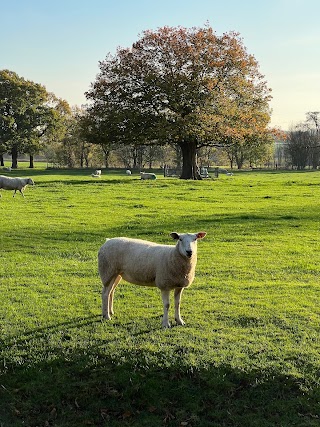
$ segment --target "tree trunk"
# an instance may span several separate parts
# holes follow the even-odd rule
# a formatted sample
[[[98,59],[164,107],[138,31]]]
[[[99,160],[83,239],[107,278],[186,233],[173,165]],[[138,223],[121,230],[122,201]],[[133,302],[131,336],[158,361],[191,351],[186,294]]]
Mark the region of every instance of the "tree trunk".
[[[32,168],[33,170],[34,166],[34,156],[30,154],[29,167],[30,168]]]
[[[18,149],[16,145],[13,145],[12,148],[11,152],[12,158],[12,169],[17,169],[18,167]]]
[[[0,154],[0,166],[2,166],[3,168],[4,164],[4,159],[3,154]]]
[[[188,143],[184,141],[179,143],[182,153],[183,164],[182,165],[182,172],[180,178],[183,179],[193,179],[195,180],[202,179],[199,172],[197,165],[196,158],[197,143],[195,142]]]
[[[240,149],[236,152],[235,156],[235,160],[236,160],[237,167],[239,170],[242,169],[244,162],[244,157],[243,153],[241,149]]]
[[[136,169],[137,167],[138,162],[138,158],[137,151],[135,147],[132,147],[132,151],[133,165],[133,169]]]
[[[109,151],[105,151],[104,155],[105,154],[104,158],[105,156],[105,167],[107,168],[109,167],[109,163],[110,151],[108,150]]]

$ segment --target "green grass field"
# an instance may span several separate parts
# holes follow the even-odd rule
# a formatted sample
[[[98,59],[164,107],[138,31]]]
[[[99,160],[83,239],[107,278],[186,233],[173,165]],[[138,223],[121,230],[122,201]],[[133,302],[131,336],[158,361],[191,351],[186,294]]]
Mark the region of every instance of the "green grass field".
[[[10,175],[32,176],[36,185],[25,190],[25,198],[4,190],[0,202],[0,374],[0,427],[165,426],[242,426],[246,427],[283,426],[320,426],[320,421],[320,305],[320,172],[245,172],[197,182],[161,177],[155,181],[140,181],[137,175],[128,177],[122,172],[105,172],[101,179],[93,179],[87,170],[68,170],[22,169]],[[115,314],[111,322],[101,321],[101,285],[97,270],[97,253],[105,238],[121,235],[146,239],[161,243],[170,243],[170,231],[193,232],[202,230],[209,234],[198,245],[198,261],[196,278],[192,286],[183,293],[181,311],[186,325],[165,330],[161,328],[162,303],[159,290],[121,283],[115,293]]]

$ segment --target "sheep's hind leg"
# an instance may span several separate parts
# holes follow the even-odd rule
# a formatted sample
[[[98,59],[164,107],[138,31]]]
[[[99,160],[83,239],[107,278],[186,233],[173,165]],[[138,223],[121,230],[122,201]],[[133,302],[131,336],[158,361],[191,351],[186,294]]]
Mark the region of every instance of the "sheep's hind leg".
[[[102,315],[106,320],[110,320],[113,313],[113,300],[114,290],[117,285],[121,279],[121,276],[117,275],[106,281],[105,282],[102,291]]]
[[[175,288],[174,292],[175,310],[175,319],[177,324],[180,325],[184,325],[185,323],[182,319],[180,313],[180,305],[181,297],[183,290],[183,288]]]
[[[113,306],[114,292],[116,287],[119,283],[122,277],[119,275],[118,275],[115,280],[113,284],[113,286],[109,296],[109,302],[110,314],[113,315],[114,313]]]
[[[170,291],[166,290],[161,290],[161,294],[163,303],[164,311],[162,323],[162,327],[165,328],[170,328],[169,315],[170,301],[169,296],[170,298]]]

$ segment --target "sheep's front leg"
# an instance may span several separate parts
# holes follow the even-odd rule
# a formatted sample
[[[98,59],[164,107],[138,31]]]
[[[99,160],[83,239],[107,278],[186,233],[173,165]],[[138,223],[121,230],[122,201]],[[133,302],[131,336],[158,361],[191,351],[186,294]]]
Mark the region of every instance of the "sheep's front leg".
[[[161,290],[161,294],[163,303],[164,311],[162,323],[163,328],[170,328],[169,315],[170,301],[169,296],[170,298],[170,291],[166,290]]]
[[[180,305],[181,297],[183,290],[183,288],[175,288],[174,292],[175,310],[175,319],[178,325],[184,325],[185,323],[182,319],[180,313]]]

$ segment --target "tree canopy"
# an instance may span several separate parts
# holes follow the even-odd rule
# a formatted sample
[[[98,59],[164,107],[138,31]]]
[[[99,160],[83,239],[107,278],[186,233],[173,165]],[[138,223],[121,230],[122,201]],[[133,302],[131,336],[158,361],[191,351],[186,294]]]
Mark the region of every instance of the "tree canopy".
[[[26,153],[33,154],[39,150],[41,139],[45,134],[60,132],[62,123],[62,111],[71,110],[66,102],[58,99],[52,94],[47,92],[44,86],[25,79],[19,76],[14,72],[7,70],[0,70],[0,153],[11,152],[12,156],[12,167],[16,169],[18,153]]]
[[[253,56],[248,54],[238,33],[230,32],[219,36],[209,27],[188,29],[180,27],[164,27],[154,31],[148,30],[143,33],[140,39],[129,48],[119,48],[114,55],[108,54],[105,60],[100,63],[100,72],[86,95],[91,102],[88,111],[97,133],[98,128],[102,129],[111,142],[127,144],[178,144],[182,150],[183,166],[181,178],[197,178],[196,153],[198,148],[212,145],[243,144],[256,137],[260,141],[268,133],[267,128],[270,118],[269,102],[270,98],[270,90],[259,71],[258,63]]]

